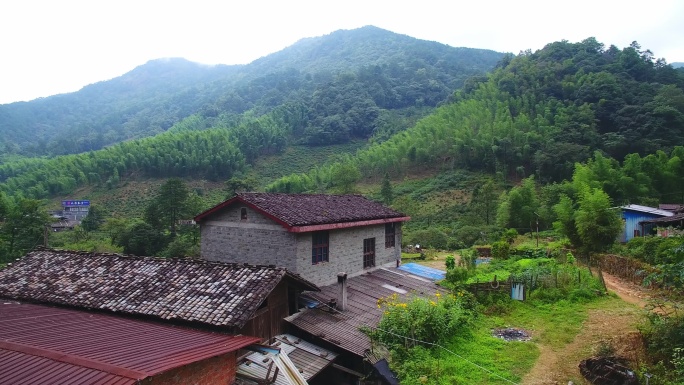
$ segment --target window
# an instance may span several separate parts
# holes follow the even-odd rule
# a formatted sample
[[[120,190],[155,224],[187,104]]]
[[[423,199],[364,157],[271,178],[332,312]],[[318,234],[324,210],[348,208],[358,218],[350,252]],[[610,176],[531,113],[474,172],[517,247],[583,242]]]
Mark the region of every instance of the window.
[[[243,207],[242,209],[241,207],[241,220],[247,220],[247,208]]]
[[[385,246],[386,248],[390,248],[395,247],[395,223],[388,223],[386,224],[385,225]]]
[[[363,244],[363,267],[368,268],[375,267],[375,238],[370,238],[368,239],[364,239]]]
[[[329,235],[328,231],[321,231],[317,232],[312,232],[312,264],[316,264],[322,262],[327,262],[329,259]]]

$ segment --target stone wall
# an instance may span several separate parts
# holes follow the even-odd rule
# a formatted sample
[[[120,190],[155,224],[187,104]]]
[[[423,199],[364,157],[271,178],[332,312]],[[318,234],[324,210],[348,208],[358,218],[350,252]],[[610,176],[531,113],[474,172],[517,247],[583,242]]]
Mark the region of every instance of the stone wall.
[[[401,224],[396,224],[396,239],[395,246],[391,248],[385,248],[385,226],[383,225],[367,226],[329,231],[329,261],[313,264],[311,259],[312,237],[311,233],[302,233],[297,236],[297,251],[296,272],[306,279],[318,285],[324,285],[336,283],[338,273],[345,272],[350,276],[359,275],[371,269],[363,269],[363,240],[369,238],[375,238],[375,267],[388,266],[396,266],[396,261],[401,259]]]
[[[295,234],[289,233],[280,224],[247,207],[247,220],[241,220],[240,214],[241,206],[235,205],[202,222],[201,229],[201,257],[208,260],[236,263],[247,263],[255,265],[272,265],[281,266],[295,272],[296,268],[293,256],[295,252]]]

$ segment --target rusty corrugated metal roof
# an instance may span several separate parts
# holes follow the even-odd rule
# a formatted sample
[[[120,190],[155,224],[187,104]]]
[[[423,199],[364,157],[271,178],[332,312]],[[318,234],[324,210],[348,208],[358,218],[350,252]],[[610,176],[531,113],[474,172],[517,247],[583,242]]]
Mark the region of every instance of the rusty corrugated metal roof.
[[[331,299],[337,299],[339,288],[337,284],[322,287],[320,292],[309,292],[304,295],[321,304],[315,308],[307,309],[286,318],[288,322],[300,329],[312,335],[334,344],[347,351],[363,357],[366,350],[371,348],[371,342],[367,335],[360,331],[360,327],[374,327],[378,325],[382,316],[382,310],[378,308],[377,301],[395,294],[402,295],[409,295],[428,296],[446,292],[446,290],[429,280],[412,275],[395,268],[383,268],[347,279],[347,308],[344,312],[330,310],[325,304]]]
[[[29,253],[24,257],[0,271],[0,296],[20,300],[26,300],[104,310],[169,319],[200,322],[213,325],[240,328],[251,318],[260,305],[281,280],[289,279],[302,289],[317,290],[316,286],[283,268],[232,264],[186,259],[169,259],[46,249],[40,248]]]
[[[304,226],[363,221],[378,219],[405,218],[405,215],[374,201],[368,199],[360,195],[302,194],[262,193],[239,193],[238,195],[196,216],[195,221],[199,222],[210,215],[236,202],[246,203],[259,210],[273,219],[287,226]]]
[[[142,379],[188,364],[235,351],[260,340],[256,337],[234,336],[173,326],[151,321],[144,321],[78,310],[0,300],[0,376],[2,382],[19,385],[28,384],[118,385],[133,384]]]

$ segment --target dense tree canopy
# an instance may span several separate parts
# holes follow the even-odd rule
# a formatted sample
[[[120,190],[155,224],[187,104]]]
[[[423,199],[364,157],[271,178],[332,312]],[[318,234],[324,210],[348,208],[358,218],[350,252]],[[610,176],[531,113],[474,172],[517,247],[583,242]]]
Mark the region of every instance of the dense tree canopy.
[[[639,161],[656,153],[667,154],[677,143],[684,143],[684,131],[681,118],[684,110],[681,100],[684,78],[661,60],[654,60],[649,51],[644,51],[635,43],[621,50],[614,46],[607,49],[591,37],[579,43],[555,42],[534,53],[526,52],[516,57],[507,57],[488,78],[475,79],[454,95],[452,103],[441,107],[411,128],[367,149],[348,161],[366,175],[399,174],[412,167],[434,166],[457,167],[497,174],[500,180],[510,180],[534,174],[539,182],[559,181],[570,178],[576,162],[583,162],[599,151],[610,159],[623,159],[630,153],[629,161],[637,168]],[[272,184],[270,190],[308,191],[316,189],[316,180],[324,180],[334,166],[322,166],[305,175],[288,176]],[[656,159],[650,159],[644,167],[649,167]]]

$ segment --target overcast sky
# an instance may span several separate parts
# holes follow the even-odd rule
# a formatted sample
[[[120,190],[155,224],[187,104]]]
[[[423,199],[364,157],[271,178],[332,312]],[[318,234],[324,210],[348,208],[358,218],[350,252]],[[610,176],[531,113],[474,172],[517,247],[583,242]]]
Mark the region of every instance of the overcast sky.
[[[576,42],[591,36],[608,46],[612,43],[622,49],[635,40],[652,51],[657,58],[663,57],[669,62],[684,62],[684,1],[675,0],[625,1],[592,0],[556,1],[507,0],[501,1],[473,0],[469,1],[403,0],[384,1],[368,0],[324,1],[280,0],[214,1],[86,0],[0,0],[0,104],[76,91],[88,84],[117,77],[150,60],[165,57],[181,57],[201,63],[244,64],[284,48],[305,37],[321,36],[340,29],[350,29],[371,25],[417,38],[436,41],[456,47],[483,48],[515,53],[528,49],[536,50],[551,42],[563,39]]]

